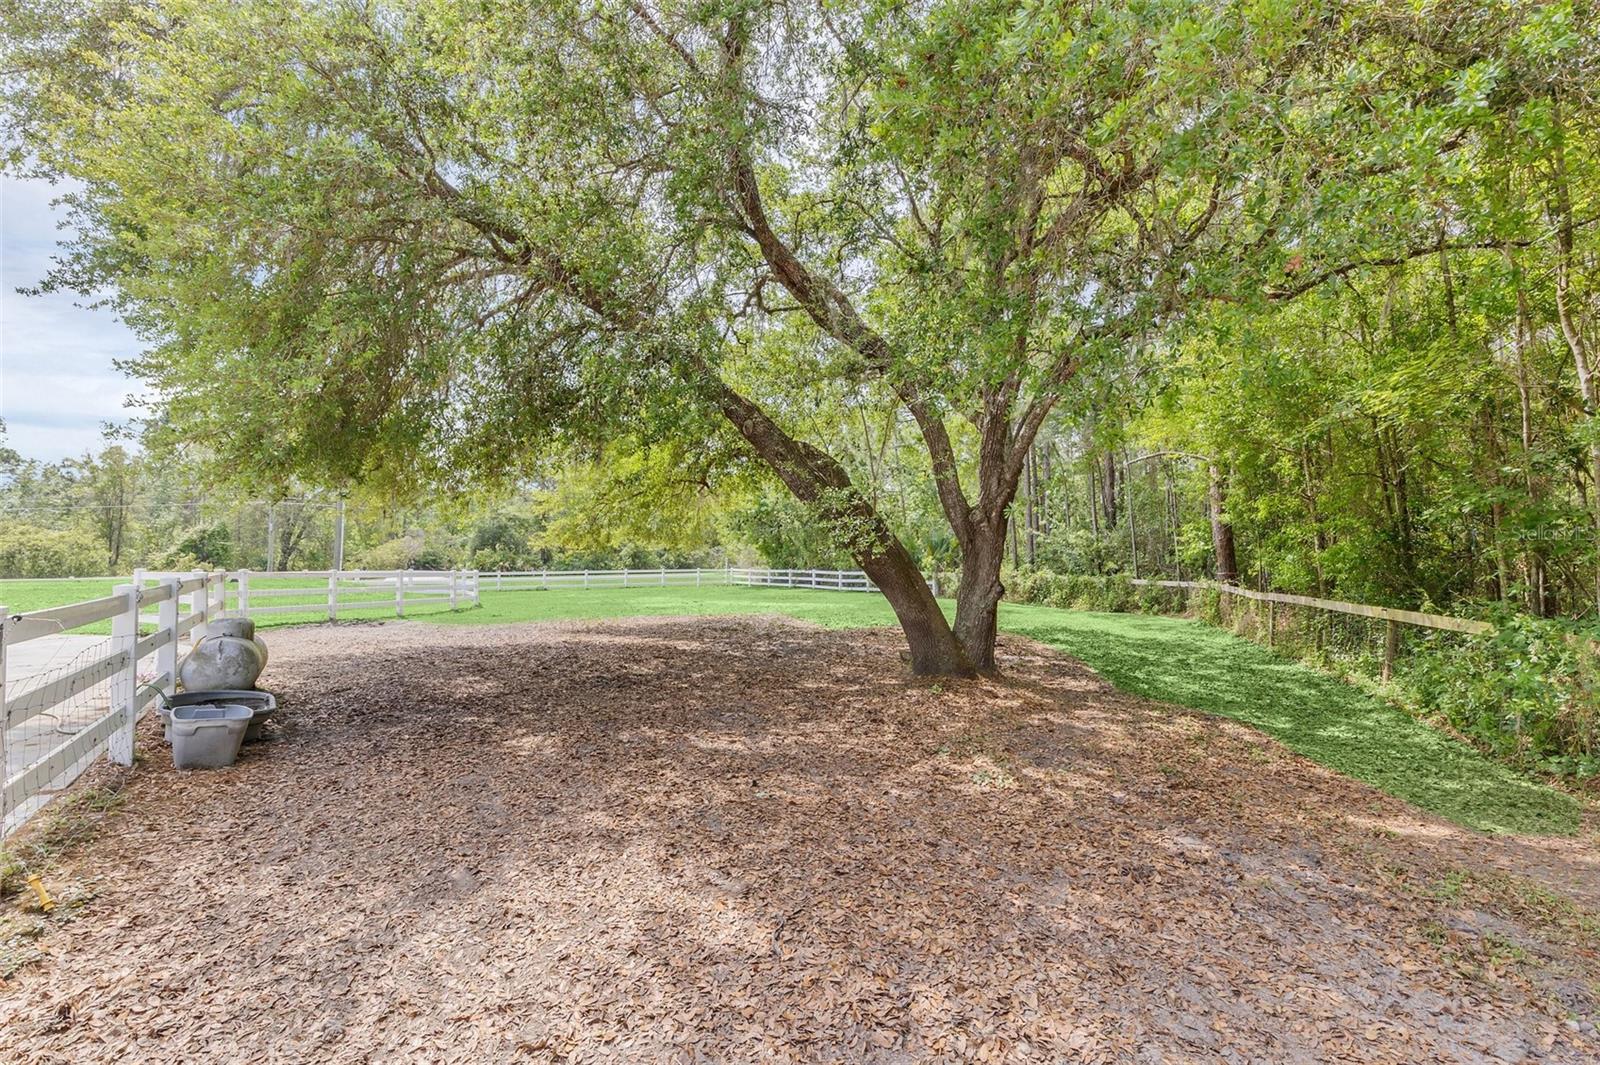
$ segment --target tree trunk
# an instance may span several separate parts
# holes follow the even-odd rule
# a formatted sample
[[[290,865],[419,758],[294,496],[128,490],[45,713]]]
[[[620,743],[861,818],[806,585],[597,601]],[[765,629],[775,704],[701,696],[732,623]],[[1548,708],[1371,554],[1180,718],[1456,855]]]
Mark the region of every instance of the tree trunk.
[[[1238,572],[1233,529],[1226,512],[1226,481],[1219,464],[1214,462],[1209,464],[1209,506],[1216,567],[1216,579],[1223,584],[1237,584]]]
[[[1533,432],[1532,381],[1528,365],[1528,356],[1533,333],[1530,312],[1519,265],[1509,248],[1503,249],[1506,260],[1512,271],[1517,303],[1516,325],[1513,334],[1513,349],[1516,360],[1516,380],[1519,396],[1521,452],[1519,458],[1523,473],[1524,490],[1530,502],[1541,502],[1543,487],[1534,474],[1534,453],[1535,443]],[[1529,611],[1538,616],[1546,616],[1544,560],[1540,551],[1530,541],[1524,544],[1523,559],[1527,606]]]
[[[1115,454],[1108,450],[1103,457],[1104,476],[1101,484],[1102,498],[1102,510],[1108,532],[1114,530],[1118,523],[1118,472]]]
[[[1000,576],[1005,547],[1007,521],[1003,518],[996,524],[974,523],[970,540],[963,553],[963,563],[956,596],[957,604],[955,635],[971,665],[979,671],[992,672],[996,667],[994,649],[997,630],[998,605],[1005,591]]]
[[[1026,524],[1026,560],[1030,567],[1036,566],[1037,552],[1037,539],[1036,478],[1033,452],[1030,447],[1024,465]]]
[[[1131,469],[1124,467],[1123,472],[1124,489],[1126,493],[1126,502],[1130,548],[1130,560],[1133,580],[1140,579],[1138,552],[1138,532],[1133,488],[1134,482]]]
[[[1555,266],[1555,291],[1558,322],[1574,361],[1584,412],[1591,420],[1600,415],[1600,375],[1592,362],[1584,332],[1579,325],[1573,305],[1577,298],[1572,286],[1575,228],[1563,143],[1559,134],[1553,141],[1552,168],[1553,204],[1551,208],[1556,247]],[[1591,440],[1589,447],[1589,474],[1593,481],[1591,516],[1595,531],[1596,544],[1600,544],[1600,440]],[[1591,601],[1600,606],[1600,567],[1596,568]],[[1553,113],[1558,131],[1562,129],[1560,108],[1555,106]]]
[[[1042,468],[1039,472],[1038,481],[1040,535],[1048,539],[1052,531],[1052,526],[1049,509],[1049,489],[1052,473],[1052,455],[1053,445],[1047,444],[1041,453]]]

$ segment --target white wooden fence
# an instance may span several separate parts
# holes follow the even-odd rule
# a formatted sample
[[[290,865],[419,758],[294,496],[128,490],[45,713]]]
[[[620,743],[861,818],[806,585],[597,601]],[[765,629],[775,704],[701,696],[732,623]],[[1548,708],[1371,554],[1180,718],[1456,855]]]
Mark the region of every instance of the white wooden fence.
[[[307,615],[336,620],[351,613],[381,611],[403,617],[408,608],[426,605],[447,605],[450,610],[479,604],[480,574],[472,570],[432,571],[406,570],[281,571],[269,572],[242,570],[225,575],[231,587],[228,600],[230,613],[253,618],[276,615]]]
[[[875,587],[863,571],[817,570],[724,567],[713,568],[590,570],[543,570],[485,573],[480,577],[482,589],[496,591],[529,590],[588,589],[612,587],[672,587],[730,585],[784,587],[850,591],[874,591]]]
[[[180,645],[201,639],[212,620],[221,616],[307,615],[335,620],[341,613],[380,610],[403,616],[409,608],[427,605],[459,607],[478,603],[478,575],[472,571],[310,571],[263,574],[218,572],[138,573],[106,597],[14,615],[0,605],[0,836],[10,833],[103,754],[120,765],[132,765],[135,727],[140,714],[161,695],[175,692]],[[110,636],[82,633],[87,628],[104,629],[109,621]]]
[[[180,642],[201,638],[210,620],[223,610],[223,573],[167,574],[117,586],[108,597],[13,616],[0,606],[0,768],[0,834],[8,833],[104,752],[117,764],[133,764],[134,730],[140,712],[161,694],[174,691]],[[81,641],[87,644],[64,666],[32,671],[33,677],[18,679],[19,692],[7,691],[8,664],[22,661],[39,641],[110,622],[110,638]],[[141,665],[153,656],[153,673],[147,683],[139,685]],[[66,723],[62,707],[75,707],[77,720]]]
[[[862,571],[722,567],[480,573],[476,571],[347,571],[136,573],[106,597],[15,615],[0,609],[0,836],[12,831],[103,754],[122,766],[133,764],[135,726],[141,713],[161,695],[174,693],[181,644],[200,640],[213,619],[226,616],[339,619],[356,613],[405,615],[408,609],[423,606],[462,607],[480,604],[482,591],[674,587],[727,585],[870,592],[876,588]],[[82,634],[110,622],[110,637]],[[5,683],[9,665],[14,678],[10,690]]]

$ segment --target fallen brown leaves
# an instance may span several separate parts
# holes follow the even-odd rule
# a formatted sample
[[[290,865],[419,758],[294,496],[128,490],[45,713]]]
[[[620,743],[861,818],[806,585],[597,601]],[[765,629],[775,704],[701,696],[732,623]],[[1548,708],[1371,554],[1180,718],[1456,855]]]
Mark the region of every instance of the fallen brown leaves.
[[[154,744],[121,809],[75,863],[100,896],[74,925],[55,934],[53,956],[0,988],[0,1059],[32,1061],[1196,1061],[1594,1061],[1594,955],[1520,917],[1445,923],[1463,904],[1429,890],[1462,855],[1457,833],[1299,759],[1249,730],[1118,695],[1077,664],[1019,640],[1004,643],[1006,679],[934,686],[901,675],[894,634],[833,633],[774,619],[691,619],[473,629],[404,625],[308,628],[275,634],[268,683],[279,692],[285,729],[228,772],[176,774]],[[1497,949],[1466,969],[1458,940],[1474,933]],[[1424,845],[1379,825],[1419,823],[1432,832]]]

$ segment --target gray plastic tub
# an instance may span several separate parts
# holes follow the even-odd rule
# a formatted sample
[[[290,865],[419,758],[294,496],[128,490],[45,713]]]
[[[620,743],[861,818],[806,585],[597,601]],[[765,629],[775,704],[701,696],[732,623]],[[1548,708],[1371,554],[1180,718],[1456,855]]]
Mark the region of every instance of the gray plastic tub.
[[[165,705],[160,711],[161,718],[166,728],[166,739],[171,742],[171,709],[180,706],[228,704],[248,706],[252,711],[252,716],[244,738],[244,742],[255,742],[261,739],[264,724],[277,710],[275,698],[271,693],[258,690],[218,690],[216,691],[188,692],[166,697]]]
[[[174,707],[172,711],[171,738],[174,765],[180,769],[201,769],[220,768],[233,764],[236,759],[252,714],[251,707],[234,705],[194,705]]]

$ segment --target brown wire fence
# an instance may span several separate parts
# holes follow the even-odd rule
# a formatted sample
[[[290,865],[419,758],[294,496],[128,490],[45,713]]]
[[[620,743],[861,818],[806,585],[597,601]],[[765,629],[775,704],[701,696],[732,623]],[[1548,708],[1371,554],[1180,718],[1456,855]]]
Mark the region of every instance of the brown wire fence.
[[[1332,669],[1343,670],[1388,680],[1420,652],[1436,653],[1465,645],[1471,638],[1494,632],[1489,622],[1446,615],[1282,593],[1263,592],[1241,587],[1206,582],[1129,580],[1129,584],[1140,591],[1143,608],[1196,615],[1287,656]]]

